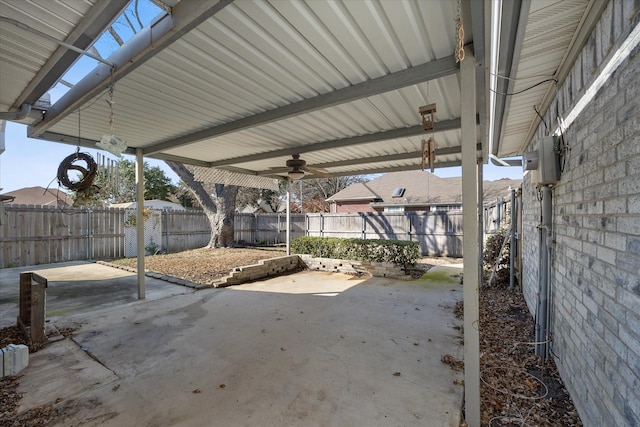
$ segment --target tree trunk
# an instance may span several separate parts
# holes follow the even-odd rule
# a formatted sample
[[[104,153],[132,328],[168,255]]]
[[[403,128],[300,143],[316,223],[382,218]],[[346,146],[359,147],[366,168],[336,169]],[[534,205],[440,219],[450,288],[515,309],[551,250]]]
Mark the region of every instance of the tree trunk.
[[[238,186],[218,184],[215,184],[215,196],[213,200],[216,206],[215,222],[216,232],[213,232],[213,228],[214,224],[212,224],[212,234],[208,247],[228,247],[232,245],[234,240],[234,224],[235,202],[238,191]]]
[[[238,186],[218,184],[215,184],[214,194],[209,193],[202,183],[194,180],[193,173],[181,163],[166,161],[167,165],[178,175],[187,186],[202,208],[209,221],[211,228],[211,237],[207,246],[208,248],[221,247],[227,247],[232,245],[234,240],[234,217],[236,198],[238,191]]]

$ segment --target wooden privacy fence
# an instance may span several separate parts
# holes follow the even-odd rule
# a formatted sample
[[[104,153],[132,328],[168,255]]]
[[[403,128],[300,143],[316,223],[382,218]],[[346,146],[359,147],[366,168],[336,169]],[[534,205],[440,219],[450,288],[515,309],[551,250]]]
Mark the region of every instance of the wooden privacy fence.
[[[307,235],[312,236],[371,239],[389,239],[415,241],[420,244],[422,255],[462,257],[462,212],[451,213],[445,212],[400,212],[398,213],[349,213],[321,214],[307,214]]]
[[[78,260],[87,260],[101,258],[118,258],[124,255],[124,218],[122,209],[98,208],[90,209],[60,208],[52,206],[16,205],[5,205],[5,215],[0,224],[0,268]]]
[[[239,242],[246,242],[264,244],[277,244],[286,242],[286,214],[275,213],[271,214],[252,214],[240,213],[235,215],[234,223],[235,233],[235,240]],[[291,239],[305,235],[305,214],[291,214]]]
[[[80,260],[111,259],[124,257],[127,241],[127,227],[133,227],[126,220],[126,209],[101,208],[64,208],[28,205],[5,205],[5,215],[0,222],[0,268]],[[419,242],[424,255],[462,256],[462,217],[460,213],[444,213],[406,212],[401,213],[321,214],[291,214],[291,239],[302,236],[353,237],[371,239],[387,239],[410,240]],[[176,252],[205,246],[210,241],[210,229],[208,220],[201,210],[164,210],[158,211],[161,218],[161,242],[152,242],[163,252]],[[237,213],[235,217],[235,241],[264,244],[277,244],[286,242],[286,214],[245,214]]]

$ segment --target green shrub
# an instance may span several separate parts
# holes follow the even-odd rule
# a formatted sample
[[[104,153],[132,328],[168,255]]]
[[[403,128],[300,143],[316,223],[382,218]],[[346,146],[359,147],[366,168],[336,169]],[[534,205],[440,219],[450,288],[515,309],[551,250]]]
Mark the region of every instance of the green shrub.
[[[316,257],[362,261],[387,262],[406,267],[414,266],[420,256],[420,248],[417,242],[393,240],[367,240],[351,238],[350,239],[319,237],[301,237],[293,240],[291,244],[292,253],[306,254]]]

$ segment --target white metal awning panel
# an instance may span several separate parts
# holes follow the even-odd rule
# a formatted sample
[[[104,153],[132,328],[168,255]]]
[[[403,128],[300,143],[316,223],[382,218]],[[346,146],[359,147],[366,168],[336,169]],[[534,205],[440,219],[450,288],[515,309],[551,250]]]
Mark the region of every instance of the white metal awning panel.
[[[590,32],[589,25],[594,25],[606,2],[598,0],[546,0],[531,2],[524,26],[524,33],[517,63],[512,75],[498,77],[512,79],[508,96],[501,92],[498,96],[509,97],[504,115],[504,122],[493,151],[499,156],[503,157],[521,154],[528,144],[540,122],[534,107],[543,115],[557,89],[557,83],[552,79],[561,80],[565,77],[566,67],[576,59],[570,57],[572,52],[579,51],[576,47],[585,42],[587,36]]]
[[[447,131],[459,126],[460,84],[454,59],[456,2],[364,1],[237,1],[229,3],[185,32],[175,41],[156,50],[115,82],[114,104],[115,134],[133,148],[144,148],[146,156],[183,161],[204,166],[222,162],[226,169],[262,174],[272,168],[282,168],[294,150],[301,151],[308,165],[351,161],[363,154],[375,158],[374,167],[405,167],[406,152],[419,152],[421,135],[415,131],[422,124],[418,109],[422,104],[437,104],[436,123],[448,123]],[[53,109],[61,116],[34,133],[46,139],[82,145],[91,145],[110,131],[106,88],[110,81],[104,80],[97,95],[83,100],[80,114],[75,107]],[[438,69],[446,58],[455,67],[430,77],[431,71],[413,75],[407,83],[397,84],[396,74],[418,70]],[[436,125],[436,140],[443,139],[443,147],[460,147],[460,133],[455,131],[441,137]],[[332,101],[333,97],[356,87],[373,87],[366,95]],[[365,145],[349,148],[335,142],[372,136]],[[175,23],[189,12],[184,1],[173,1],[174,10],[183,9],[171,22]],[[233,125],[262,115],[272,117],[248,126]],[[355,164],[326,168],[330,171],[359,170]],[[235,162],[231,160],[264,153],[264,159]],[[465,23],[467,42],[473,42],[471,20]],[[401,136],[378,136],[384,132],[405,132]],[[460,154],[450,154],[447,163],[459,161]],[[328,143],[331,150],[318,150],[317,145]],[[289,113],[278,115],[289,106]],[[232,129],[218,132],[217,128]]]
[[[6,21],[2,20],[0,24],[0,56],[2,60],[0,64],[0,111],[10,111],[15,101],[59,46],[55,43],[31,32],[25,31]],[[0,0],[0,16],[16,21],[49,35],[59,40],[65,40],[97,0],[79,1],[75,0],[45,1]]]

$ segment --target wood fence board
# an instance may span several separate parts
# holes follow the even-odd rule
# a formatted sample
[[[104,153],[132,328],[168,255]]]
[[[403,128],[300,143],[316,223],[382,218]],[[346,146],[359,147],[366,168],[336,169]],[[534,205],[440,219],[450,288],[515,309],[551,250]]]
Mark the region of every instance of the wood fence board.
[[[91,223],[87,208],[65,208],[18,205],[6,205],[6,222],[0,228],[0,268],[75,260],[98,259],[123,258],[125,251],[125,209],[91,208]],[[296,238],[304,235],[347,238],[386,239],[410,240],[419,242],[423,254],[462,256],[462,216],[460,212],[448,213],[404,212],[406,213],[291,214],[291,237]],[[170,253],[206,246],[210,238],[210,227],[208,219],[200,210],[177,211],[170,210],[162,212],[162,247],[168,246]],[[235,240],[251,243],[284,243],[286,238],[286,215],[282,213],[266,214],[251,214],[237,213],[235,217]],[[87,253],[89,235],[91,239],[91,254]]]

